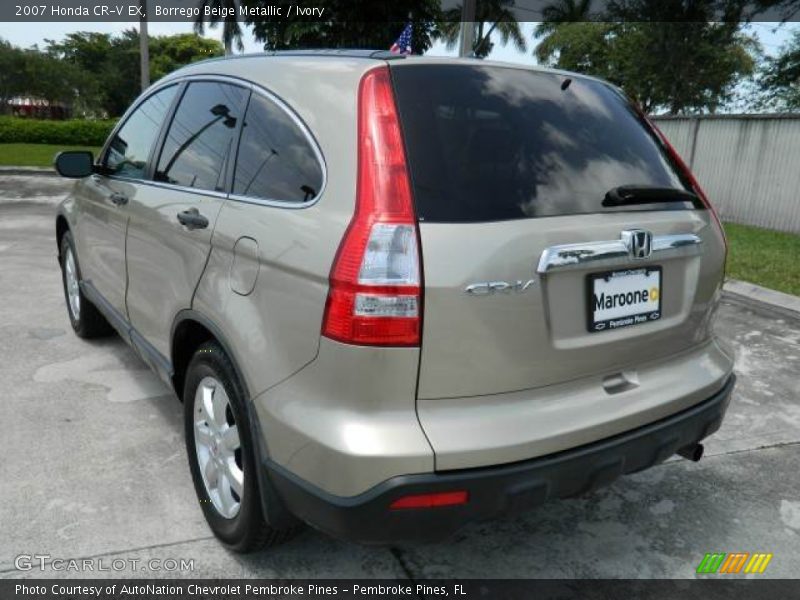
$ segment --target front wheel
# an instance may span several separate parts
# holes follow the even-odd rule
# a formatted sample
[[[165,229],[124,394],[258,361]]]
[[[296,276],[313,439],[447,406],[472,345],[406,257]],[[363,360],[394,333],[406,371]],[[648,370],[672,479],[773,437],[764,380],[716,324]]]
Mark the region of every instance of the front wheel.
[[[230,360],[218,344],[209,341],[198,349],[188,367],[183,395],[187,451],[194,486],[207,522],[215,535],[232,550],[239,552],[255,551],[266,545],[275,545],[291,537],[294,529],[275,529],[266,522],[262,513],[254,445],[251,437],[242,388]]]
[[[99,311],[85,296],[80,286],[81,278],[81,273],[75,249],[74,241],[70,232],[66,232],[61,239],[60,252],[62,279],[69,318],[73,329],[80,338],[92,338],[105,336],[113,333],[113,329]]]

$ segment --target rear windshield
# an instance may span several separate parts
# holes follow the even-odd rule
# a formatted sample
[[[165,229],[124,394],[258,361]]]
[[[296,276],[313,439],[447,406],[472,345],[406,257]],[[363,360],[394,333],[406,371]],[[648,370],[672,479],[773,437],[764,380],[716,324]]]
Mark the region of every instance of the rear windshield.
[[[391,69],[405,141],[418,215],[421,220],[444,222],[470,222],[631,210],[663,210],[691,208],[691,203],[675,202],[604,208],[601,204],[607,191],[622,185],[653,186],[686,189],[666,155],[625,99],[609,85],[575,76],[567,85],[568,76],[520,69],[463,65],[403,65]]]

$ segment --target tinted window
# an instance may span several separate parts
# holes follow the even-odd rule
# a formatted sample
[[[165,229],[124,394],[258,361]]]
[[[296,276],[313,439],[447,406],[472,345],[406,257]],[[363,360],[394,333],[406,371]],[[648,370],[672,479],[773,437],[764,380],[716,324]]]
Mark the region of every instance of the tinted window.
[[[225,182],[225,169],[247,91],[240,87],[218,82],[195,82],[190,84],[181,100],[172,122],[161,153],[156,173],[156,180],[183,186],[207,190],[223,190]]]
[[[240,195],[291,202],[308,202],[318,194],[322,185],[322,169],[313,149],[304,133],[287,113],[273,102],[254,93],[246,114],[237,160],[233,192]]]
[[[147,168],[147,161],[152,147],[157,137],[177,90],[177,86],[170,86],[149,97],[134,111],[114,136],[111,141],[104,161],[105,166],[116,175],[133,178],[143,178]]]
[[[629,105],[617,92],[605,84],[577,77],[563,90],[564,75],[509,68],[444,65],[438,66],[410,65],[391,69],[405,138],[418,215],[423,219],[435,221],[474,221],[511,219],[620,210],[600,206],[607,191],[619,185],[646,185],[686,189],[662,150]],[[685,202],[624,207],[623,210],[686,208]]]

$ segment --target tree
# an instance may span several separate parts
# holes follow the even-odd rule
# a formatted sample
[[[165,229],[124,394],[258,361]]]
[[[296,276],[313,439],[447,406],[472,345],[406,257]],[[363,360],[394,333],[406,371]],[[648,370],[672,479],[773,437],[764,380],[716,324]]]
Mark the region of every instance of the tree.
[[[591,8],[592,0],[558,0],[555,4],[547,5],[542,11],[543,21],[538,24],[534,32],[534,38],[542,38],[543,43],[547,41],[547,37],[558,29],[559,25],[567,23],[588,21],[591,20]]]
[[[66,64],[49,54],[41,52],[36,49],[23,50],[25,58],[24,64],[23,79],[26,83],[26,93],[32,96],[46,100],[52,105],[63,104],[74,108],[76,103],[83,98],[92,87],[88,80],[87,74],[72,64]]]
[[[238,50],[242,52],[244,49],[242,38],[242,30],[239,24],[237,13],[238,9],[236,0],[201,0],[200,5],[200,14],[197,19],[194,27],[196,32],[201,35],[204,33],[205,25],[204,15],[207,8],[211,9],[208,19],[209,24],[212,28],[222,21],[223,24],[223,32],[222,39],[226,55],[232,54],[233,45],[235,41]]]
[[[581,21],[590,19],[592,0],[560,0],[554,4],[549,5],[544,8],[542,12],[543,22],[540,24],[546,27],[549,25],[560,23]]]
[[[140,92],[139,79],[139,34],[135,28],[124,30],[119,36],[88,32],[78,32],[69,34],[59,43],[48,40],[48,53],[69,65],[74,65],[89,77],[85,89],[94,89],[95,107],[110,115],[117,116],[123,113]],[[222,55],[223,49],[219,42],[191,34],[181,34],[170,36],[151,36],[149,40],[150,68],[152,80],[156,81],[176,69],[195,61]]]
[[[46,52],[65,66],[71,66],[81,71],[85,77],[81,95],[83,108],[87,112],[106,112],[110,114],[118,114],[110,107],[110,98],[114,96],[117,89],[123,98],[129,95],[128,89],[132,90],[137,87],[138,69],[135,65],[131,66],[116,53],[112,35],[91,32],[76,32],[66,35],[61,42],[46,40]],[[115,70],[111,71],[108,67],[112,56],[118,63]]]
[[[242,0],[242,5],[249,9],[281,8],[281,15],[269,16],[246,17],[246,22],[251,26],[256,39],[263,42],[266,50],[275,50],[311,48],[346,48],[389,49],[409,20],[413,23],[412,46],[414,53],[421,54],[431,47],[433,41],[439,34],[435,23],[442,17],[438,0],[397,0],[393,2],[355,2],[347,0]],[[291,8],[294,15],[307,8],[324,8],[324,19],[298,17],[287,19],[285,15]]]
[[[223,55],[223,47],[218,41],[202,37],[191,33],[166,36],[158,36],[151,38],[150,48],[151,60],[151,68],[153,79],[157,80],[177,69],[193,62]]]
[[[25,58],[23,52],[6,41],[0,38],[0,114],[4,114],[8,109],[8,103],[11,98],[24,93],[27,83],[24,73]]]
[[[118,36],[91,32],[77,32],[69,34],[60,42],[48,41],[47,51],[67,65],[73,65],[90,74],[96,91],[96,108],[112,116],[120,115],[140,91],[139,38],[136,29],[127,29]]]
[[[25,50],[15,47],[4,40],[0,40],[0,113],[8,112],[9,100],[16,96],[27,96],[47,100],[51,105],[62,104],[72,108],[83,108],[85,99],[90,97],[91,83],[84,72],[70,64],[64,64],[54,56],[40,51],[35,47]]]
[[[473,55],[479,58],[484,58],[490,54],[494,46],[492,35],[496,32],[500,37],[500,42],[504,46],[511,42],[521,52],[526,51],[527,46],[519,25],[513,12],[514,0],[479,0],[476,5],[476,33],[473,48]],[[458,42],[460,29],[462,8],[460,5],[444,11],[443,19],[439,24],[439,29],[448,49],[453,49]]]
[[[792,111],[800,110],[800,30],[795,30],[791,39],[781,47],[778,56],[765,59],[759,78],[759,85],[762,96],[759,106],[763,108]]]
[[[536,48],[535,54],[542,63],[604,78],[620,86],[648,112],[664,110],[672,114],[705,110],[713,112],[732,97],[737,82],[753,73],[760,48],[755,40],[742,32],[742,24],[737,20],[712,22],[719,5],[711,0],[698,0],[687,3],[680,0],[665,0],[658,4],[640,0],[623,0],[609,5],[598,22],[561,22],[548,25],[548,31]],[[730,4],[727,15],[738,15],[735,4]]]

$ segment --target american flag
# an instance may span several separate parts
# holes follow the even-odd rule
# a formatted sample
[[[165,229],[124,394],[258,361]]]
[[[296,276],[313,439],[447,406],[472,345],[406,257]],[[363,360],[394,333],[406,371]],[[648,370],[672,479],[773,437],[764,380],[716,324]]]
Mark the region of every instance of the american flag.
[[[406,26],[397,40],[390,48],[390,52],[397,54],[412,54],[412,48],[411,44],[412,36],[412,23],[409,22]]]

